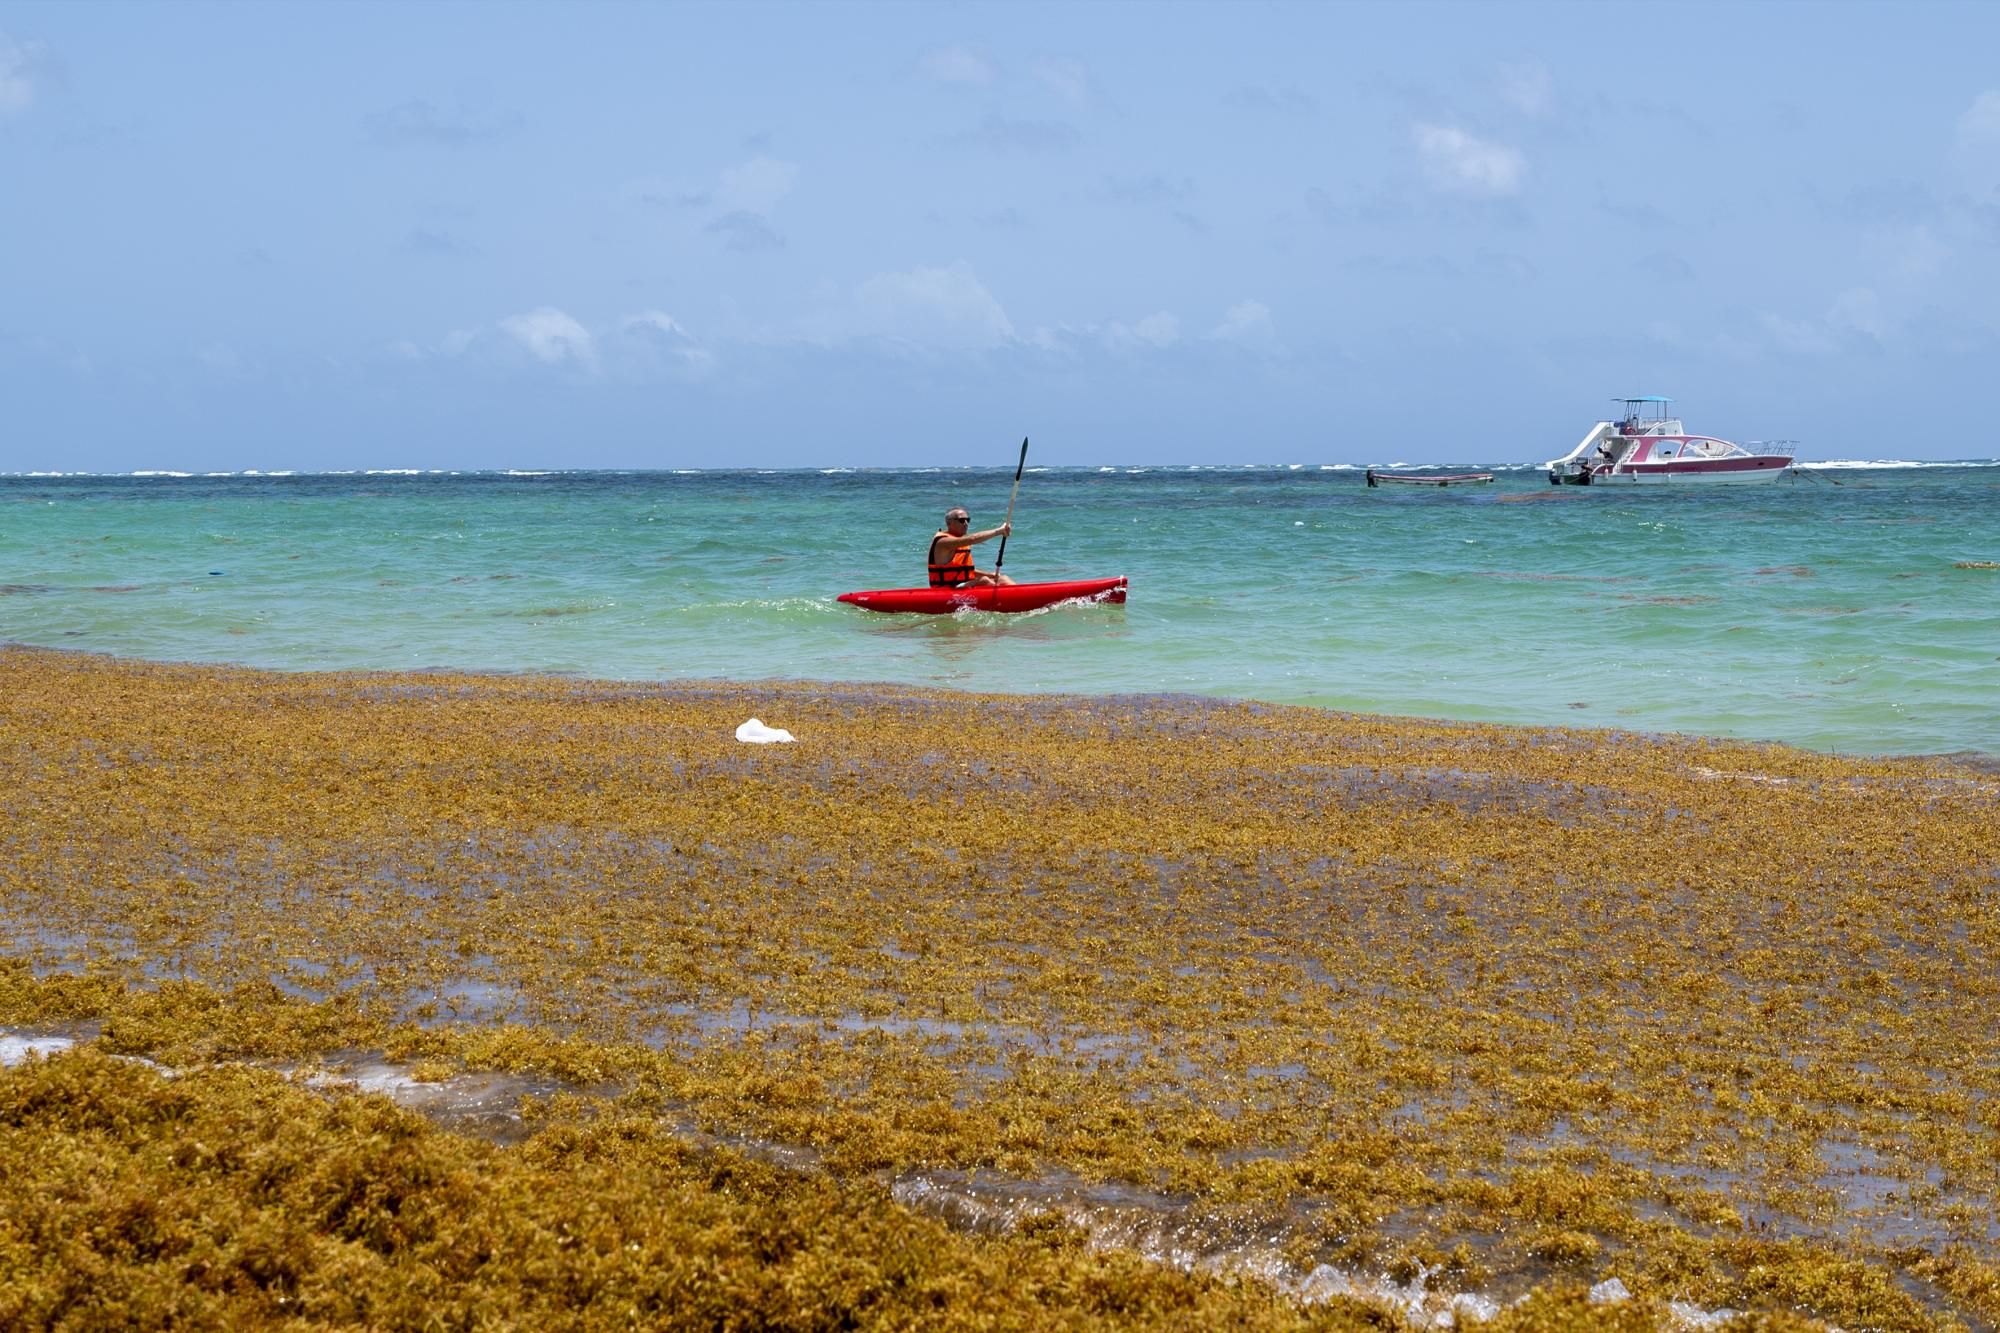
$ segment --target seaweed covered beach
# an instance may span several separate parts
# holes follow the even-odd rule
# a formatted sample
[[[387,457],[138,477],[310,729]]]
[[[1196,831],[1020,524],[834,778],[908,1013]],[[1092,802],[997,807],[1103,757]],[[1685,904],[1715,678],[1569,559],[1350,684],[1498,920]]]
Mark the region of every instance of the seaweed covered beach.
[[[973,696],[887,685],[607,683],[549,676],[265,672],[0,648],[0,1325],[771,1326],[1029,1325],[1647,1327],[1755,1321],[1892,1329],[2000,1326],[2000,777],[1946,760],[1863,759],[1680,736],[1438,723],[1175,696]],[[799,737],[796,745],[739,745],[733,730],[752,714]]]

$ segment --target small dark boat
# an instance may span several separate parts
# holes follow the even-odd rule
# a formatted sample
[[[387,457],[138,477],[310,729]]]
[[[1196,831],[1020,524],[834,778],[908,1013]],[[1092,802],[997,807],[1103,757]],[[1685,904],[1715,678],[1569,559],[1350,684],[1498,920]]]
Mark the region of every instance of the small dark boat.
[[[1486,484],[1494,481],[1494,475],[1489,472],[1475,472],[1440,474],[1427,474],[1380,472],[1371,468],[1365,474],[1366,484],[1370,487],[1387,484],[1442,487],[1456,485]]]

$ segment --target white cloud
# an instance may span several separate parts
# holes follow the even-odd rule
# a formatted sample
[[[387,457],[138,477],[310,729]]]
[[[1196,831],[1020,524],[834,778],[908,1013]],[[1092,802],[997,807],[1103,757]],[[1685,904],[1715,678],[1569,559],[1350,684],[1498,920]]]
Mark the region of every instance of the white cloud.
[[[1519,66],[1503,66],[1498,73],[1498,90],[1502,100],[1527,115],[1538,118],[1549,115],[1554,110],[1555,94],[1553,78],[1547,68],[1537,62]]]
[[[1959,132],[1962,138],[1971,143],[2000,143],[2000,88],[1983,91],[1962,116],[1959,123]]]
[[[1164,308],[1130,323],[1119,320],[1038,327],[1022,341],[1042,351],[1071,359],[1097,350],[1128,356],[1152,354],[1183,346],[1188,337],[1180,318]],[[1223,344],[1270,353],[1281,353],[1268,307],[1255,300],[1243,300],[1229,307],[1218,324],[1198,336],[1202,343]]]
[[[928,51],[918,59],[918,69],[925,76],[938,83],[984,87],[993,84],[998,78],[998,68],[984,55],[964,45],[953,45]]]
[[[1160,310],[1129,324],[1119,320],[1037,327],[1021,341],[1044,352],[1072,359],[1090,350],[1101,349],[1122,354],[1141,354],[1168,349],[1179,344],[1183,336],[1181,321],[1172,312]]]
[[[217,342],[203,345],[195,350],[196,359],[215,373],[231,378],[242,378],[246,370],[243,360],[236,350],[227,344]]]
[[[593,331],[562,310],[545,306],[480,329],[455,329],[434,342],[406,339],[387,344],[386,353],[409,364],[442,366],[453,361],[484,368],[518,367],[521,350],[547,366],[573,368],[596,378],[642,383],[669,377],[689,381],[707,379],[716,364],[711,350],[671,314],[654,308],[632,314],[610,326]]]
[[[1285,86],[1241,85],[1226,93],[1222,99],[1224,105],[1244,110],[1304,115],[1312,114],[1319,107],[1316,99],[1294,87]]]
[[[381,146],[432,145],[461,147],[502,138],[519,129],[522,121],[518,113],[460,107],[445,108],[423,99],[413,99],[371,114],[363,118],[364,133],[371,142]]]
[[[978,128],[957,135],[947,141],[956,146],[1003,152],[1055,153],[1074,147],[1081,137],[1075,127],[1064,122],[1013,119],[989,113]]]
[[[1983,195],[1992,188],[1994,173],[2000,169],[2000,87],[1981,92],[1961,116],[1950,155],[1955,169],[1977,194]]]
[[[627,318],[620,329],[640,371],[665,366],[685,377],[701,378],[714,368],[714,358],[710,351],[671,315],[659,310],[647,310]]]
[[[659,310],[650,310],[628,317],[623,328],[628,332],[644,332],[650,335],[675,340],[692,340],[692,335],[673,317]]]
[[[47,59],[47,47],[39,41],[18,42],[5,33],[0,33],[0,116],[23,111],[35,97],[37,76]]]
[[[1898,336],[1903,322],[1887,310],[1881,296],[1871,287],[1856,287],[1841,291],[1818,318],[1793,319],[1767,313],[1759,318],[1766,334],[1782,351],[1804,356],[1831,356],[1854,348],[1861,339],[1885,344]]]
[[[785,248],[785,239],[772,228],[762,214],[744,210],[735,210],[717,217],[704,227],[704,232],[724,237],[726,247],[730,250],[747,253],[775,251]]]
[[[724,171],[714,202],[724,211],[765,215],[794,188],[799,172],[799,165],[760,155]]]
[[[1270,346],[1275,337],[1268,306],[1254,300],[1245,300],[1232,305],[1225,313],[1223,320],[1206,335],[1213,340],[1234,342],[1250,346]]]
[[[1823,320],[1793,320],[1767,313],[1761,316],[1761,322],[1766,332],[1781,350],[1799,355],[1817,356],[1830,355],[1838,351],[1841,343]]]
[[[1003,308],[963,260],[944,267],[920,266],[905,272],[874,274],[855,289],[852,311],[837,330],[851,336],[878,337],[922,347],[974,350],[999,346],[1015,338],[1013,326]]]
[[[1835,328],[1863,333],[1880,340],[1885,338],[1893,331],[1890,319],[1884,310],[1882,301],[1874,289],[1862,287],[1849,289],[1839,294],[1829,308],[1826,322]]]
[[[1952,249],[1939,239],[1927,223],[1898,229],[1888,237],[1892,272],[1896,278],[1915,283],[1936,276],[1952,257]]]
[[[1041,57],[1032,62],[1031,72],[1044,87],[1072,106],[1080,108],[1088,105],[1091,99],[1091,86],[1087,66],[1080,60],[1069,58]]]
[[[1165,348],[1177,342],[1180,336],[1180,324],[1178,318],[1169,312],[1162,310],[1146,317],[1133,326],[1132,331],[1136,337],[1157,347]]]
[[[465,354],[481,337],[478,331],[459,328],[448,333],[433,346],[407,339],[391,343],[388,350],[401,359],[412,362],[424,362],[439,358],[456,358]]]
[[[1419,124],[1413,130],[1416,145],[1432,180],[1443,188],[1479,194],[1511,194],[1518,189],[1525,164],[1521,154],[1511,147],[1485,141],[1455,127]]]
[[[498,326],[511,336],[537,359],[551,365],[574,364],[586,370],[595,370],[596,352],[592,335],[575,319],[559,309],[545,306],[524,314],[514,315],[500,321]]]

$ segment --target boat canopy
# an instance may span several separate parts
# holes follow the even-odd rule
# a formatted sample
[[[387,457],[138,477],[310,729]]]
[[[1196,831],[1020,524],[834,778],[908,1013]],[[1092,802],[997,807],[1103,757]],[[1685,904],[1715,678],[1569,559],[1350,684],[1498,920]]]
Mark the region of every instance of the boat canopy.
[[[1642,434],[1679,434],[1681,429],[1677,419],[1667,416],[1668,406],[1675,400],[1657,394],[1616,398],[1612,400],[1623,405],[1622,419],[1619,424],[1620,432],[1627,435]]]

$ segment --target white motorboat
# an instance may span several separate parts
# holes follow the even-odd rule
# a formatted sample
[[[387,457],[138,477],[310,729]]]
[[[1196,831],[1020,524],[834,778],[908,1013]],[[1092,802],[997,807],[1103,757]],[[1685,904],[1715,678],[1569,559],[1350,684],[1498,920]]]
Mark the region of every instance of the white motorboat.
[[[1671,398],[1645,396],[1615,399],[1624,409],[1619,419],[1599,421],[1571,452],[1547,463],[1551,485],[1712,484],[1772,481],[1794,465],[1794,454],[1771,444],[1749,447],[1715,437],[1687,434],[1680,419],[1666,415]]]

